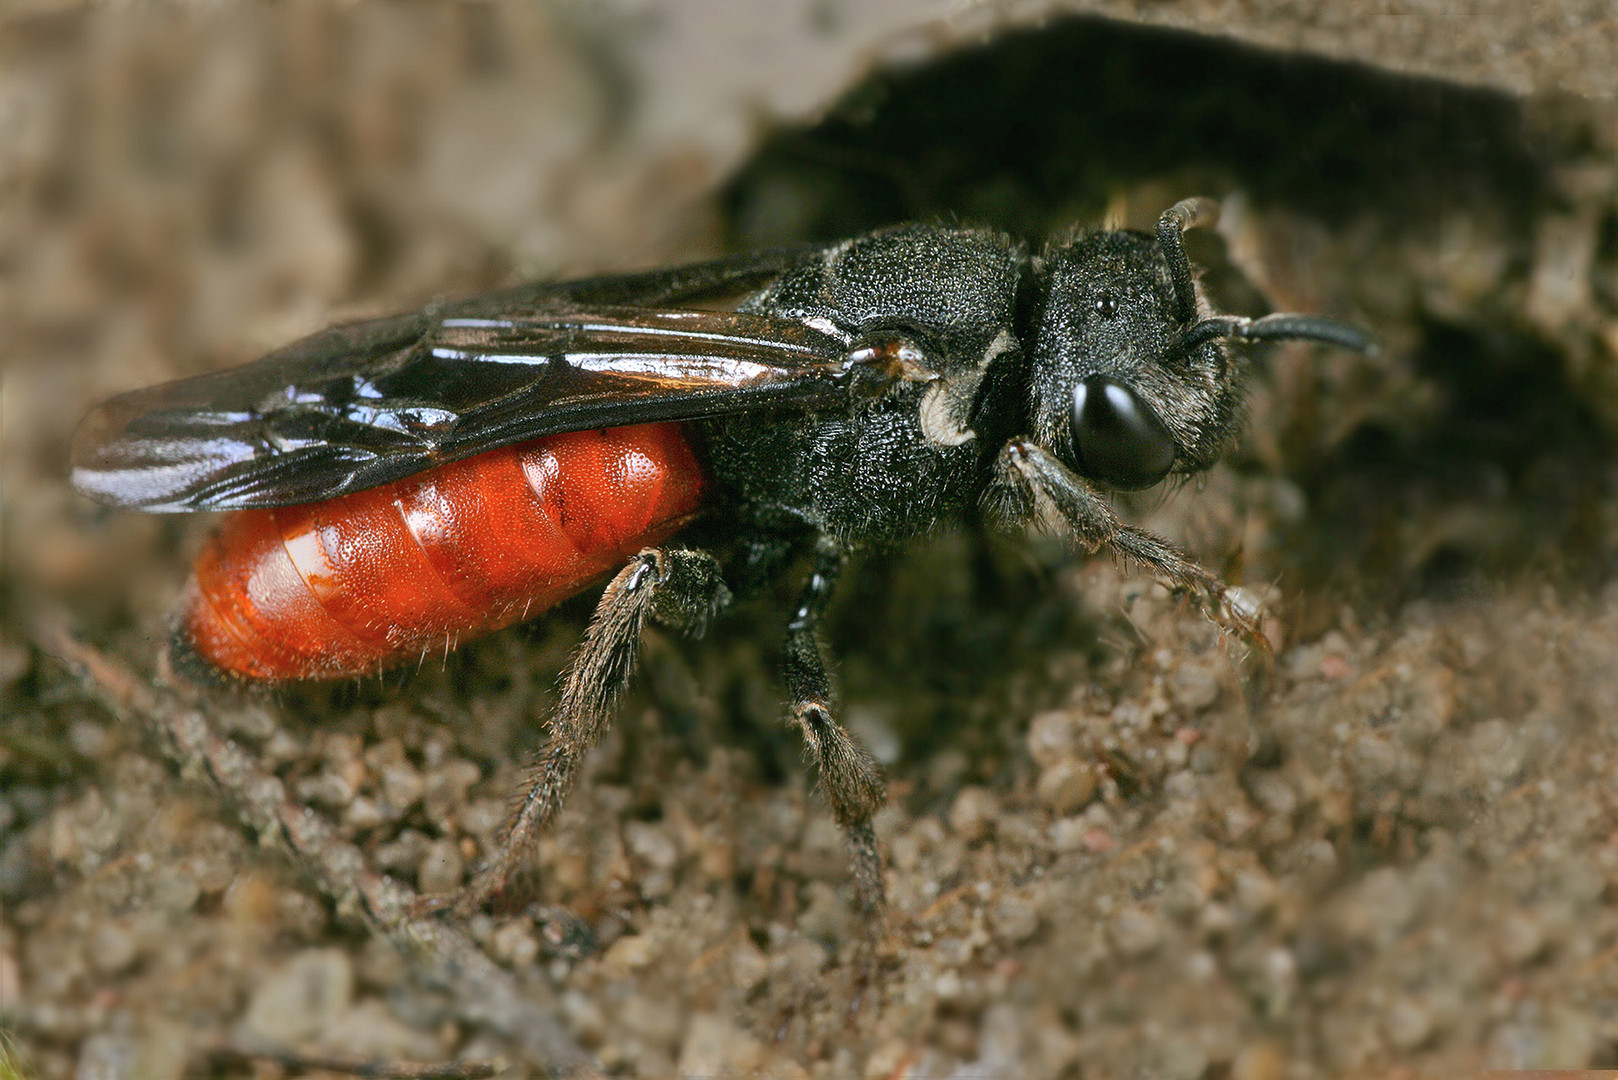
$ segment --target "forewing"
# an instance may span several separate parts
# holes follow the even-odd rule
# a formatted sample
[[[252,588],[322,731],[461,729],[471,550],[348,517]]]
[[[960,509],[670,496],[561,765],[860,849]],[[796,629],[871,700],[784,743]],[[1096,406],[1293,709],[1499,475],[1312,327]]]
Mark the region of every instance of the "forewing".
[[[107,504],[153,511],[193,511],[275,506],[322,500],[387,482],[507,444],[557,432],[706,417],[750,409],[820,407],[844,400],[839,373],[848,340],[831,328],[817,329],[791,319],[728,311],[683,311],[597,305],[583,308],[562,297],[524,305],[513,291],[505,308],[485,297],[438,312],[399,316],[330,328],[242,367],[120,395],[89,414],[74,437],[73,479],[80,492]]]

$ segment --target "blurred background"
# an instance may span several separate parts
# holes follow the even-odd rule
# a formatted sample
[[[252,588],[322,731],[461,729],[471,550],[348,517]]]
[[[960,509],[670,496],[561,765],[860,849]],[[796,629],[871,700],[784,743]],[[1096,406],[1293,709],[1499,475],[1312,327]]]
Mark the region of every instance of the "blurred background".
[[[30,612],[65,609],[97,646],[149,673],[206,520],[105,512],[65,486],[66,446],[79,415],[111,393],[244,362],[319,327],[525,280],[662,265],[919,219],[989,223],[1038,245],[1078,227],[1149,226],[1179,197],[1217,196],[1224,216],[1191,250],[1225,311],[1318,311],[1373,326],[1385,348],[1373,359],[1292,345],[1255,352],[1248,438],[1232,459],[1191,484],[1120,505],[1270,603],[1271,656],[1229,640],[1125,566],[1075,558],[1057,540],[960,530],[856,566],[828,628],[848,720],[889,766],[893,794],[879,821],[894,909],[875,984],[862,983],[841,842],[781,720],[775,646],[791,585],[740,610],[702,642],[650,640],[644,678],[515,897],[469,926],[473,938],[612,1075],[1300,1078],[1456,1075],[1484,1067],[1618,1067],[1618,591],[1618,20],[1607,3],[1412,2],[1362,10],[1303,3],[556,3],[6,6],[0,24],[0,1019],[31,1074],[58,1078],[241,1075],[234,1043],[424,1062],[505,1054],[521,1076],[546,1066],[440,989],[253,837],[33,645]],[[432,665],[361,684],[218,697],[213,718],[381,869],[425,891],[452,887],[495,835],[592,598]],[[255,1076],[316,1075],[259,1060]]]

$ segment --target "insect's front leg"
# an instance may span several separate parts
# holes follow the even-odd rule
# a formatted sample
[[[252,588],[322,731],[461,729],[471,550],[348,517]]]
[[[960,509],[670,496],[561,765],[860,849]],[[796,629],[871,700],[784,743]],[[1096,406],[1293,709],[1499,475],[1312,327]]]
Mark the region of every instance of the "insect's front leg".
[[[1011,521],[1035,521],[1063,526],[1092,553],[1106,546],[1120,556],[1148,567],[1174,592],[1189,595],[1216,623],[1255,638],[1260,630],[1250,605],[1240,603],[1223,581],[1183,555],[1165,539],[1120,521],[1104,497],[1087,481],[1075,474],[1051,453],[1024,437],[1009,441],[997,457],[990,508]]]
[[[565,677],[561,698],[549,725],[549,742],[532,772],[529,789],[498,847],[490,853],[467,886],[455,894],[425,900],[431,910],[452,909],[465,917],[480,908],[502,885],[532,842],[551,822],[572,785],[584,757],[607,733],[617,700],[634,674],[642,635],[648,619],[696,635],[731,599],[714,557],[701,551],[648,549],[639,553],[608,585]]]
[[[882,862],[877,849],[872,819],[885,800],[885,783],[880,766],[870,752],[838,723],[832,711],[830,680],[815,632],[845,561],[845,554],[834,542],[824,538],[817,544],[813,568],[787,630],[783,674],[790,698],[789,719],[799,731],[819,773],[821,788],[849,844],[859,905],[864,913],[880,917],[885,908]]]

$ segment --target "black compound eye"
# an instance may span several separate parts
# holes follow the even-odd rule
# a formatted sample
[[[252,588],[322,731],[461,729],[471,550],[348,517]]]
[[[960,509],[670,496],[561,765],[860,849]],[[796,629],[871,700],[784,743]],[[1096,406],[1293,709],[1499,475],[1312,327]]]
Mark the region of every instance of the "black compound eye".
[[[1100,293],[1094,303],[1095,310],[1104,318],[1110,319],[1118,312],[1119,302],[1116,294],[1110,291]]]
[[[1108,376],[1096,375],[1079,382],[1074,389],[1073,435],[1080,474],[1107,486],[1122,490],[1140,490],[1159,482],[1173,466],[1177,450],[1171,434],[1152,409],[1124,384]]]

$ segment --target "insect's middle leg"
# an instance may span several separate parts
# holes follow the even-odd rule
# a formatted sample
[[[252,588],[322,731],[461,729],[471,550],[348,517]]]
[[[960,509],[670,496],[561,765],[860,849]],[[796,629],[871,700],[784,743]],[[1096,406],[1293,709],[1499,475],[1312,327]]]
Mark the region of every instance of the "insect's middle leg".
[[[881,768],[870,752],[838,723],[831,709],[831,686],[815,631],[843,565],[844,553],[828,540],[817,545],[814,566],[787,631],[784,661],[784,678],[790,698],[790,720],[799,731],[819,773],[821,787],[848,842],[853,862],[853,874],[860,906],[867,914],[880,915],[885,907],[881,859],[877,849],[872,819],[885,800],[885,784]]]
[[[556,815],[587,753],[606,735],[617,700],[635,672],[642,633],[648,620],[697,635],[730,599],[716,559],[701,551],[649,549],[641,552],[608,584],[582,642],[567,671],[559,703],[549,722],[549,741],[531,775],[530,786],[504,837],[462,891],[428,905],[452,908],[463,917],[477,910],[500,888],[526,850]]]

